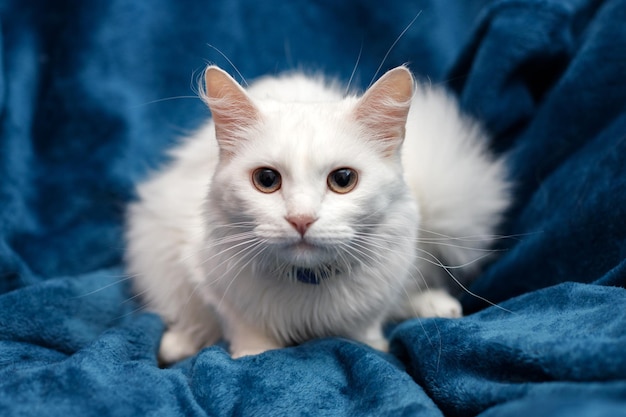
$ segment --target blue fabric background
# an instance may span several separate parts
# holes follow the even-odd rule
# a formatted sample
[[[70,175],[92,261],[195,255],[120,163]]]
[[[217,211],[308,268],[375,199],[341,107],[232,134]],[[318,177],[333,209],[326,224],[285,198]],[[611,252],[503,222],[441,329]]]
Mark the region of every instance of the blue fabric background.
[[[0,415],[229,416],[326,416],[626,416],[626,41],[626,0],[472,0],[360,1],[196,0],[89,0],[1,0],[0,13]],[[235,73],[216,47],[236,65],[246,79],[294,68],[323,72],[347,82],[360,55],[353,86],[365,89],[394,40],[421,10],[417,19],[386,58],[382,71],[405,62],[425,79],[448,86],[459,96],[465,109],[481,119],[493,135],[493,149],[509,154],[516,199],[501,233],[512,236],[499,242],[500,256],[475,283],[471,290],[509,310],[490,307],[472,296],[463,299],[468,316],[459,320],[429,319],[406,321],[391,330],[391,354],[383,354],[349,340],[327,339],[235,361],[218,345],[168,369],[158,368],[155,354],[164,327],[157,316],[142,311],[123,272],[123,214],[136,182],[164,160],[165,151],[209,115],[192,90],[205,63],[214,62]]]

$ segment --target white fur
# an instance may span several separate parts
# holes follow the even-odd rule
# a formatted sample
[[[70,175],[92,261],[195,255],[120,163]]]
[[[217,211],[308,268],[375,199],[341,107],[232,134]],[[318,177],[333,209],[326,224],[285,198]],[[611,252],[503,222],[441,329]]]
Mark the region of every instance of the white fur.
[[[232,156],[220,155],[212,120],[173,152],[171,164],[138,187],[139,201],[129,206],[127,262],[138,292],[144,296],[150,308],[160,314],[170,327],[162,342],[160,356],[166,362],[176,361],[225,336],[235,358],[319,337],[342,336],[360,340],[378,348],[386,347],[380,328],[382,322],[390,317],[403,318],[419,315],[460,316],[460,303],[441,289],[454,284],[444,269],[432,265],[442,261],[452,266],[466,264],[468,271],[477,268],[482,249],[488,246],[508,199],[503,163],[487,153],[485,136],[476,124],[460,114],[455,101],[440,90],[420,85],[412,100],[402,152],[402,165],[397,157],[382,155],[379,141],[353,117],[358,97],[343,97],[340,89],[300,74],[260,79],[247,90],[263,118],[239,133],[247,138],[236,143]],[[290,264],[299,266],[338,265],[340,272],[315,286],[289,279]],[[283,180],[280,191],[269,194],[261,193],[252,186],[250,171],[267,166],[280,170]],[[347,194],[336,194],[327,188],[327,176],[334,168],[349,167],[360,172],[356,188]],[[307,214],[317,218],[303,238],[317,249],[297,244],[303,239],[284,217]]]

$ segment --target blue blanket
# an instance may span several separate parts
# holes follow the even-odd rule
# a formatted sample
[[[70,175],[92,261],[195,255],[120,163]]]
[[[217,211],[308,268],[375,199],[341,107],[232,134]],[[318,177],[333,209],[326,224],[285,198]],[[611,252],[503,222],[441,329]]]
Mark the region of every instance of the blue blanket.
[[[0,4],[0,406],[1,416],[223,416],[365,416],[626,416],[626,0],[430,0],[402,1],[158,0],[2,0]],[[387,355],[346,339],[325,339],[234,361],[219,344],[167,369],[159,368],[155,355],[164,326],[158,317],[142,310],[140,301],[133,296],[122,265],[124,208],[134,195],[133,185],[164,160],[165,151],[209,115],[192,90],[206,61],[234,71],[225,57],[232,61],[246,79],[294,68],[319,71],[347,82],[357,64],[352,86],[365,88],[377,72],[406,62],[425,79],[449,86],[468,111],[482,120],[493,136],[494,151],[509,154],[516,200],[502,228],[497,257],[470,289],[502,308],[491,307],[476,297],[464,296],[465,319],[413,319],[390,328],[391,350]],[[419,12],[417,19],[383,59],[398,36]]]

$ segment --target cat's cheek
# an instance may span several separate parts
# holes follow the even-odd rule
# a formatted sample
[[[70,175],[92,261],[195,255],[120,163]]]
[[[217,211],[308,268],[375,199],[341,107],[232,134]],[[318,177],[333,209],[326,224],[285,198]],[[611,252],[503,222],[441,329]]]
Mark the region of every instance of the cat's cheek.
[[[250,209],[258,206],[258,202],[250,195],[251,191],[247,183],[243,183],[224,182],[214,188],[208,198],[213,201],[210,202],[219,207],[225,218],[232,222],[236,221],[240,221],[245,218],[249,220],[255,218],[257,209]]]

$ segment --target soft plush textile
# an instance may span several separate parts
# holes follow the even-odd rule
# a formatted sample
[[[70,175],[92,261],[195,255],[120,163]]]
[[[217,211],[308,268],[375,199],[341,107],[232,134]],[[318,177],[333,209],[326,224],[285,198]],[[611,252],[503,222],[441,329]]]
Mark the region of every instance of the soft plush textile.
[[[42,416],[295,416],[626,416],[626,0],[439,0],[403,1],[156,0],[0,0],[0,362],[0,416]],[[425,81],[448,86],[460,99],[464,108],[482,121],[491,134],[493,150],[509,157],[510,175],[515,185],[514,203],[500,232],[496,255],[475,282],[463,299],[467,316],[461,319],[417,319],[390,326],[391,351],[387,355],[355,342],[333,338],[232,361],[222,345],[206,348],[194,357],[166,369],[158,367],[156,353],[164,325],[133,294],[123,266],[123,226],[125,205],[134,198],[134,185],[167,158],[167,150],[210,115],[194,92],[201,70],[210,61],[236,74],[230,59],[246,80],[291,69],[321,72],[347,82],[356,66],[352,87],[363,90],[378,72],[406,62]],[[417,19],[393,48],[394,41],[419,12]]]

